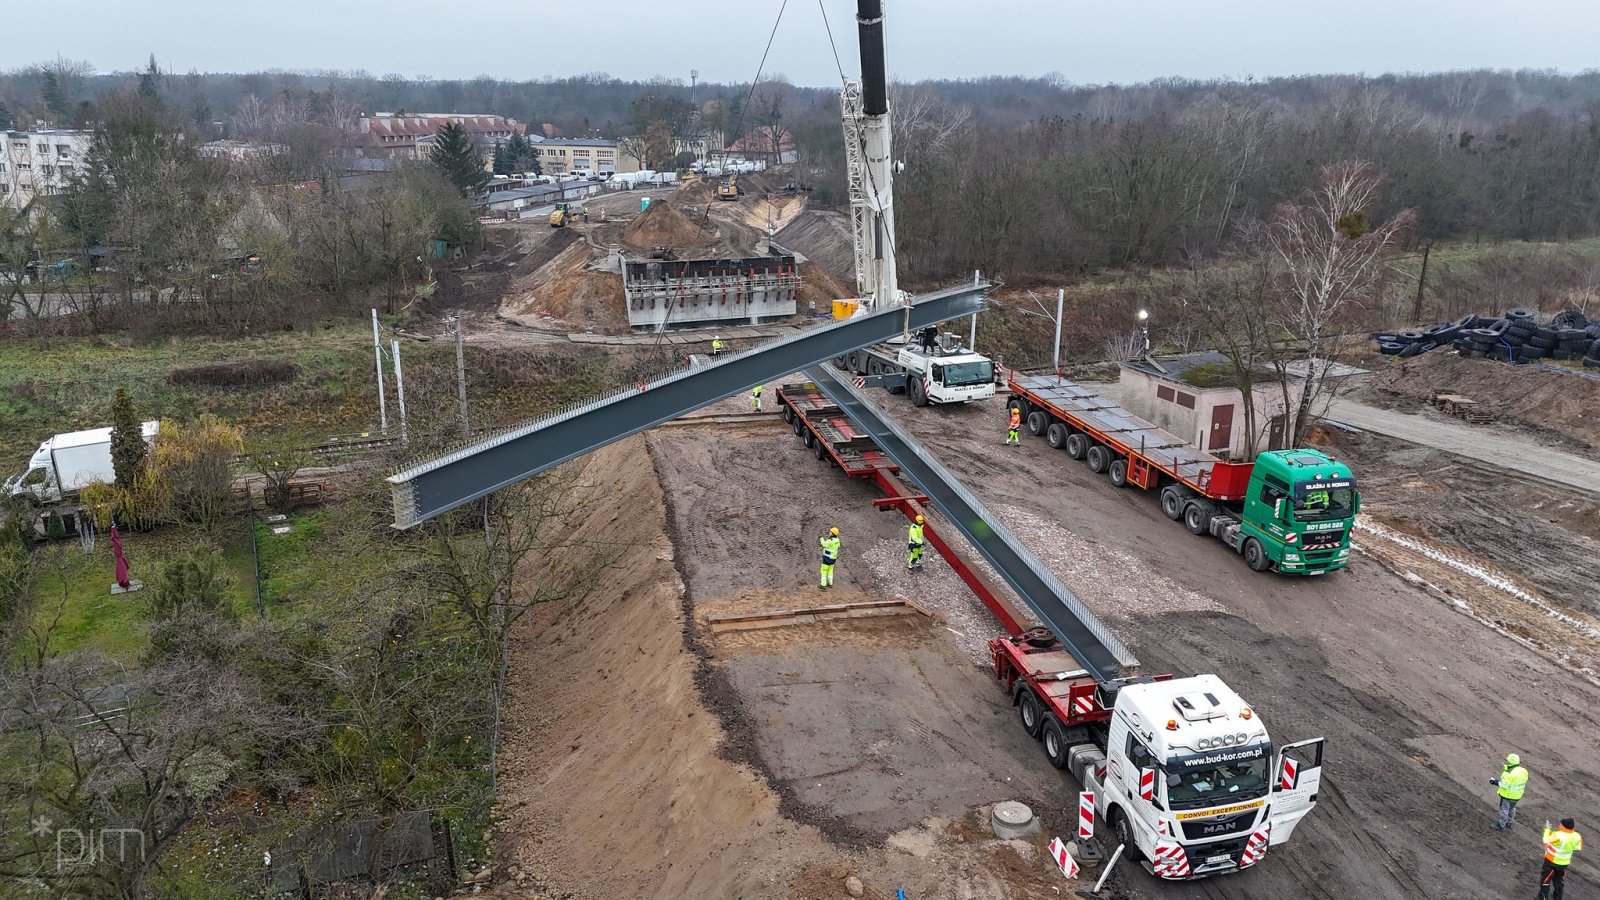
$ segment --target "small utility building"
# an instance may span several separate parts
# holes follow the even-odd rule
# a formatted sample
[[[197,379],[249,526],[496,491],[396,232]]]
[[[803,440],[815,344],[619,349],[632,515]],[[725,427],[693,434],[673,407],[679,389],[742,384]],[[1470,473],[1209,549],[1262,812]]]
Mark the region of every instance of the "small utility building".
[[[1143,358],[1122,362],[1120,394],[1123,407],[1222,459],[1249,459],[1262,450],[1283,448],[1285,419],[1285,387],[1271,368],[1257,372],[1251,402],[1254,408],[1255,435],[1248,434],[1243,395],[1232,363],[1221,353],[1211,351],[1166,358]],[[1298,404],[1303,382],[1293,377],[1287,385],[1287,403]]]

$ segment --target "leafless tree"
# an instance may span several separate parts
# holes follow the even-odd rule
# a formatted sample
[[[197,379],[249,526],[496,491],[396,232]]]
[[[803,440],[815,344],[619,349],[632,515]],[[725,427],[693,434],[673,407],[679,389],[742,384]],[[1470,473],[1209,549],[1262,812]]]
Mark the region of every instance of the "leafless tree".
[[[1372,228],[1367,218],[1376,201],[1382,178],[1370,163],[1346,160],[1323,168],[1316,186],[1302,203],[1280,204],[1266,227],[1266,243],[1279,284],[1278,322],[1304,346],[1303,359],[1306,367],[1301,394],[1285,429],[1291,444],[1301,444],[1315,419],[1332,399],[1337,381],[1329,382],[1328,344],[1337,322],[1370,300],[1382,277],[1381,256],[1393,247],[1400,233],[1415,220],[1415,211],[1407,210]]]

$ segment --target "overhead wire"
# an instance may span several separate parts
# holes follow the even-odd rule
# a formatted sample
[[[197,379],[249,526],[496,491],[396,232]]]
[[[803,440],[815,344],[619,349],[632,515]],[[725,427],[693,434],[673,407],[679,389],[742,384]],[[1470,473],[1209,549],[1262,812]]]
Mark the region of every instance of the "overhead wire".
[[[744,101],[741,105],[732,133],[738,135],[742,126],[742,122],[759,81],[774,42],[776,34],[787,6],[788,0],[782,0],[773,27]],[[652,350],[658,353],[665,335],[665,328],[672,315],[673,307],[669,300],[669,305],[665,311],[665,315]]]

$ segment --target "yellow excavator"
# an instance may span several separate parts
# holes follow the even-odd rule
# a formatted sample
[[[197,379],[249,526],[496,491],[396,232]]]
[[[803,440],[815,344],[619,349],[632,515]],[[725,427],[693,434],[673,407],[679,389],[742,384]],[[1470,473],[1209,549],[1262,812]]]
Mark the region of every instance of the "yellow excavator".
[[[549,225],[553,228],[558,228],[566,226],[569,220],[569,212],[567,204],[561,202],[550,215],[549,220]]]
[[[717,199],[725,201],[736,201],[743,192],[738,186],[736,177],[730,176],[723,179],[719,184],[717,191]]]

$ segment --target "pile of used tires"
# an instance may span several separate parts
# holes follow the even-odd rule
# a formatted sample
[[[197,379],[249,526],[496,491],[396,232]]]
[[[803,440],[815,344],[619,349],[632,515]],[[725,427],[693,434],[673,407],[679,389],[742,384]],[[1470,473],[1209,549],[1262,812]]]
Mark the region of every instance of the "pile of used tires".
[[[1456,322],[1443,322],[1426,330],[1372,334],[1381,353],[1406,358],[1443,347],[1454,348],[1462,357],[1495,359],[1515,363],[1528,363],[1543,359],[1580,360],[1586,368],[1600,368],[1600,322],[1591,324],[1579,309],[1567,309],[1547,320],[1529,308],[1513,308],[1500,317],[1467,316]]]

